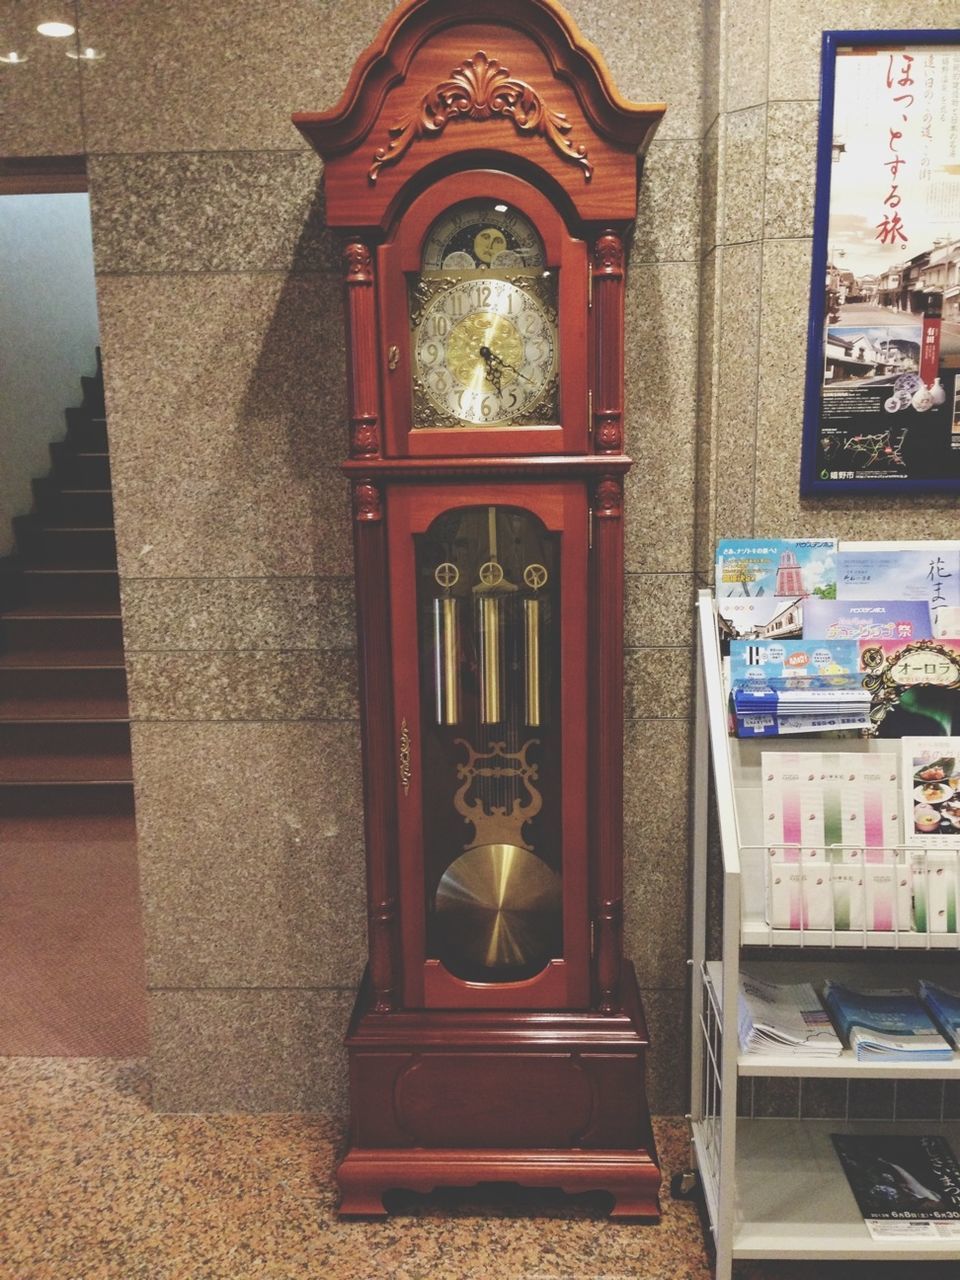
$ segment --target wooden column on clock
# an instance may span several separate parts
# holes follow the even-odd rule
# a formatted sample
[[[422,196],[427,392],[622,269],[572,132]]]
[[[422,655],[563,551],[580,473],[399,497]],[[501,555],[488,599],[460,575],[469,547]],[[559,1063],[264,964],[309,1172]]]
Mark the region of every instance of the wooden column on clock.
[[[338,1172],[342,1215],[383,1215],[385,1191],[494,1181],[610,1194],[614,1216],[656,1219],[660,1178],[644,1086],[648,1038],[633,967],[623,958],[623,503],[624,237],[635,215],[640,162],[665,107],[626,102],[615,89],[599,54],[554,0],[406,0],[360,57],[338,106],[293,120],[324,159],[327,220],[343,235],[350,441],[345,471],[352,485],[361,692],[369,960],[347,1035],[351,1108],[350,1145]]]

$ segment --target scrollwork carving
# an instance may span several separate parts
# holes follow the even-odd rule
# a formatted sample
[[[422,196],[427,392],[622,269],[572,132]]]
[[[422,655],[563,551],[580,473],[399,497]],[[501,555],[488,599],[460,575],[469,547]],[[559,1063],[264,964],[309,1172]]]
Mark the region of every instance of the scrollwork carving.
[[[345,274],[348,282],[365,283],[373,283],[373,261],[369,247],[362,242],[356,241],[347,243],[344,247],[344,258]]]
[[[538,91],[524,81],[511,77],[508,68],[481,50],[452,70],[450,78],[438,84],[422,98],[416,110],[400,118],[388,130],[390,142],[376,150],[368,176],[370,183],[376,182],[382,167],[396,163],[405,153],[414,140],[424,136],[439,135],[451,120],[485,121],[495,117],[511,120],[518,132],[545,137],[563,158],[579,166],[586,182],[592,175],[592,166],[588,160],[585,146],[575,144],[568,136],[573,126],[565,114],[549,108]]]
[[[621,238],[615,232],[606,232],[599,236],[594,246],[593,253],[594,269],[599,272],[620,273],[624,270],[624,250]]]

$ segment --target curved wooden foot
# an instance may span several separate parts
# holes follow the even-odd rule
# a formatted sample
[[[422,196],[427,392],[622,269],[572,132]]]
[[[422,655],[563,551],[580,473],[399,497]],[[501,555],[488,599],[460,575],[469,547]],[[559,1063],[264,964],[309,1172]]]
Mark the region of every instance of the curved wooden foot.
[[[341,1191],[340,1216],[387,1216],[382,1197],[386,1190],[402,1189],[426,1194],[442,1186],[472,1187],[479,1183],[508,1182],[530,1187],[557,1188],[572,1194],[601,1190],[614,1198],[611,1218],[659,1221],[660,1170],[647,1150],[465,1150],[419,1149],[352,1149],[336,1172]]]

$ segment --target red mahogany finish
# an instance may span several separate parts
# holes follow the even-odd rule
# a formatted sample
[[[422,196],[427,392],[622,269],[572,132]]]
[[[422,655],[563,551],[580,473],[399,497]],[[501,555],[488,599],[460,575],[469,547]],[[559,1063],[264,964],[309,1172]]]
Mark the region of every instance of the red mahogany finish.
[[[615,1216],[657,1218],[660,1180],[644,1089],[647,1032],[633,968],[622,956],[623,478],[631,462],[623,453],[624,235],[636,211],[638,166],[665,107],[629,103],[613,87],[600,55],[552,0],[405,0],[359,60],[337,107],[293,119],[325,161],[327,222],[343,232],[350,455],[343,468],[352,488],[360,661],[368,904],[369,963],[348,1032],[351,1105],[351,1145],[338,1173],[344,1215],[383,1215],[383,1192],[495,1181],[610,1194]],[[544,289],[555,302],[559,421],[484,425],[415,422],[410,314],[429,230],[461,201],[503,201],[536,229],[544,247]],[[440,630],[426,634],[424,604],[440,610],[431,575],[438,560],[494,552],[496,510],[527,559],[555,565],[539,616],[545,634],[544,721],[524,705],[524,747],[486,741],[519,727],[490,713],[491,729],[474,727],[468,765],[448,745],[464,720],[445,722],[425,691],[427,644],[441,654]],[[436,940],[436,877],[451,858],[482,847],[545,863],[562,885],[549,959],[509,980],[481,967],[482,980]],[[487,759],[488,778],[516,777],[528,747],[536,752],[538,794],[522,827],[510,827],[510,808],[455,807],[449,790],[465,805],[475,760]],[[480,716],[480,653],[458,633],[454,651],[472,715]],[[483,586],[460,580],[456,626],[476,629]],[[491,512],[484,541],[444,542],[467,516]],[[516,580],[512,618],[542,586]],[[506,664],[503,696],[516,697],[519,666]],[[469,547],[423,562],[422,547]],[[506,834],[481,838],[483,824],[498,823]]]

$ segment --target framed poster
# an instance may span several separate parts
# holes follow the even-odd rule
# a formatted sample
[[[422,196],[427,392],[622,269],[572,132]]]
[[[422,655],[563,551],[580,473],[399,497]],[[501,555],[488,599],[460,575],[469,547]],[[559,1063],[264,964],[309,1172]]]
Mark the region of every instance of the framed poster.
[[[805,495],[851,492],[960,491],[960,31],[824,31],[801,490]]]

